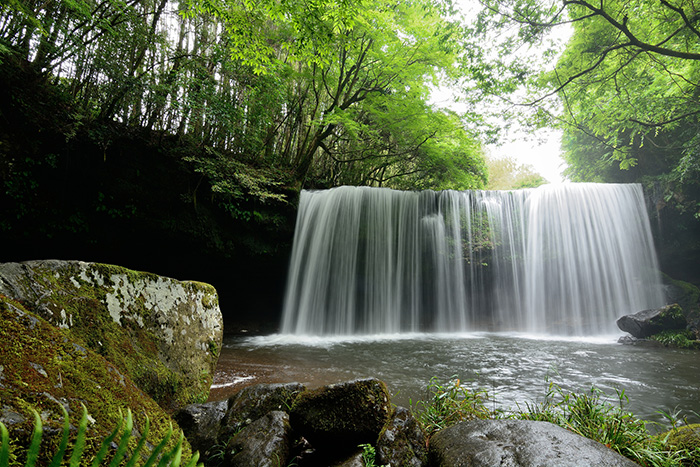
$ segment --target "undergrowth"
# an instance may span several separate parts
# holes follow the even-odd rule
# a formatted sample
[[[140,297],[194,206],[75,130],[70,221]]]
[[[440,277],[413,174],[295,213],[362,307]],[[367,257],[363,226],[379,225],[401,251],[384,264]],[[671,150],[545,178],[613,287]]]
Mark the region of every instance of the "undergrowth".
[[[428,386],[428,398],[411,405],[412,411],[428,436],[440,430],[466,420],[503,418],[544,421],[560,426],[570,431],[599,442],[643,466],[654,467],[688,466],[700,467],[700,446],[680,447],[670,445],[669,438],[678,428],[686,423],[674,414],[664,414],[672,425],[672,430],[663,435],[652,436],[646,427],[656,422],[648,422],[638,418],[626,409],[630,401],[622,389],[611,395],[594,386],[589,391],[577,393],[569,391],[550,381],[543,401],[538,403],[526,403],[512,411],[506,411],[488,408],[489,397],[485,389],[470,389],[462,384],[458,378],[454,377],[445,384],[433,377]]]
[[[164,450],[173,432],[171,425],[165,436],[150,453],[146,452],[143,457],[141,452],[145,444],[149,429],[149,421],[147,417],[144,429],[133,452],[128,456],[128,445],[133,435],[133,420],[130,409],[126,415],[109,435],[102,440],[99,450],[92,459],[91,467],[109,466],[114,467],[122,465],[126,467],[181,467],[202,467],[197,462],[200,454],[195,453],[189,461],[182,461],[182,444],[185,436],[181,433],[178,441],[172,449]],[[57,467],[64,465],[75,467],[88,464],[85,457],[92,455],[84,451],[87,433],[88,413],[83,405],[83,414],[79,424],[78,431],[72,446],[70,457],[68,457],[69,437],[71,429],[66,410],[63,407],[64,421],[61,441],[48,467]],[[26,457],[25,467],[36,467],[41,449],[41,441],[43,433],[43,424],[38,413],[34,411],[34,427]],[[19,465],[10,446],[8,429],[0,422],[0,467],[8,467],[12,465]],[[109,451],[113,451],[110,460]]]

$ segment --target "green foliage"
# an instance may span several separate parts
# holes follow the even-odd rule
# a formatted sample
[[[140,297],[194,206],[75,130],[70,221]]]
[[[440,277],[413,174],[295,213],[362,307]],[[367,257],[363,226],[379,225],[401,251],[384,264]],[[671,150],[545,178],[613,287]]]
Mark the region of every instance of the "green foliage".
[[[485,171],[478,136],[464,129],[479,118],[474,115],[458,115],[434,109],[429,103],[431,86],[460,79],[465,74],[457,65],[464,33],[449,2],[418,1],[393,3],[382,0],[359,2],[352,0],[287,1],[157,0],[126,3],[116,0],[35,3],[13,0],[9,8],[0,9],[0,25],[4,48],[19,68],[26,61],[37,73],[41,87],[56,88],[66,97],[63,136],[73,141],[83,130],[106,159],[118,138],[101,124],[117,121],[129,128],[141,127],[175,135],[199,148],[184,155],[210,182],[215,197],[245,196],[264,201],[276,201],[278,176],[291,187],[351,184],[415,188],[478,188],[484,185]],[[236,218],[254,221],[253,211],[230,199],[223,204]],[[131,217],[135,212],[113,210],[103,198],[97,206],[112,217]],[[7,177],[7,184],[17,184],[18,177]]]
[[[615,389],[615,394],[611,396],[596,387],[592,387],[589,392],[577,393],[571,392],[554,383],[550,382],[543,402],[536,404],[526,404],[524,409],[512,414],[513,418],[544,421],[556,424],[576,433],[599,442],[642,465],[653,466],[679,466],[688,461],[699,460],[693,453],[687,450],[671,450],[664,443],[649,435],[644,421],[639,419],[625,409],[629,401],[624,391]]]
[[[511,156],[498,159],[494,159],[488,158],[486,162],[488,168],[489,180],[487,185],[487,189],[492,190],[510,190],[524,188],[535,188],[548,182],[538,173],[534,169],[531,165],[526,165],[518,164]]]
[[[428,395],[427,399],[417,401],[415,407],[411,407],[417,419],[422,425],[429,436],[435,432],[463,421],[475,419],[487,419],[493,417],[497,414],[487,408],[488,394],[484,389],[470,389],[463,385],[460,380],[455,377],[445,383],[441,383],[437,377],[433,377],[427,387]]]
[[[375,447],[370,444],[362,444],[357,447],[362,448],[362,455],[363,465],[366,467],[390,467],[386,465],[382,466],[376,466],[375,461],[376,456],[376,452]]]
[[[694,333],[690,330],[666,330],[652,336],[650,338],[661,343],[665,346],[670,347],[689,349],[694,348],[700,348],[700,341],[696,340]]]
[[[115,428],[112,433],[101,441],[99,451],[92,460],[92,467],[98,467],[104,464],[110,451],[114,451],[108,466],[115,467],[125,462],[126,467],[136,466],[138,461],[142,460],[142,451],[149,429],[148,419],[135,449],[128,455],[129,444],[134,436],[132,432],[133,427],[132,412],[128,410],[126,415]],[[203,466],[197,463],[199,456],[196,452],[188,462],[181,459],[183,437],[182,433],[178,443],[168,450],[163,450],[172,434],[172,426],[159,444],[154,448],[146,461],[137,465],[144,467],[150,467],[156,465],[160,467],[186,467]],[[87,432],[88,415],[87,411],[83,405],[83,413],[70,457],[67,461],[71,467],[75,467],[88,460],[83,457]],[[31,443],[27,452],[26,467],[35,467],[41,451],[41,442],[43,431],[43,426],[41,418],[37,412],[33,411],[35,420]],[[65,408],[63,408],[65,421],[62,433],[62,440],[51,462],[51,466],[57,466],[64,463],[71,429]],[[0,467],[6,467],[10,465],[11,450],[8,433],[4,424],[0,423]],[[116,449],[112,447],[112,441],[119,437]]]

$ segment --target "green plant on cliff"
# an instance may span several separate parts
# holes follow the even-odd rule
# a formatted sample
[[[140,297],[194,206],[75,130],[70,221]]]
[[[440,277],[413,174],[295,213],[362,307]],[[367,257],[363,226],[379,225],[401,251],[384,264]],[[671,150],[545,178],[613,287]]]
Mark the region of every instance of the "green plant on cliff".
[[[127,409],[127,415],[118,424],[111,433],[101,441],[99,450],[92,460],[90,465],[97,467],[101,465],[135,467],[138,461],[142,460],[139,465],[143,467],[157,466],[162,467],[186,467],[203,466],[198,464],[199,454],[195,453],[188,461],[182,459],[182,445],[184,437],[182,433],[178,442],[169,449],[164,449],[173,433],[172,426],[153,449],[144,462],[142,458],[142,450],[145,444],[149,429],[149,423],[147,418],[143,432],[139,438],[135,449],[128,456],[128,448],[133,436],[133,421],[131,411]],[[63,427],[61,441],[48,467],[88,465],[89,461],[85,452],[85,442],[87,434],[88,415],[87,411],[83,405],[83,413],[70,457],[66,459],[69,444],[70,426],[68,415],[64,407],[63,409],[65,422]],[[41,416],[34,410],[34,428],[26,456],[25,467],[35,467],[40,456],[43,427]],[[4,424],[0,423],[0,467],[5,467],[18,464],[16,455],[10,445],[8,431]],[[117,445],[108,464],[108,455],[113,444]]]

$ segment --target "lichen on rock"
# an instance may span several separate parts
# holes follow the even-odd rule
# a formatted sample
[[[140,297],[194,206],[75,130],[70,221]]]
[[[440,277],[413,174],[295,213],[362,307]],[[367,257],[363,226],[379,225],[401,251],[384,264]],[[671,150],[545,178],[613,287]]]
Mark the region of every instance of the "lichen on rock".
[[[165,410],[138,388],[130,378],[114,365],[96,353],[73,341],[70,332],[56,327],[27,310],[18,302],[0,294],[0,339],[4,344],[0,359],[0,420],[10,432],[12,454],[20,462],[25,454],[33,427],[32,409],[39,413],[44,427],[41,452],[40,465],[46,465],[58,446],[63,420],[62,406],[67,410],[74,434],[84,405],[90,415],[85,459],[98,451],[100,441],[118,425],[127,409],[132,409],[135,433],[143,433],[147,417],[151,420],[147,446],[154,447],[167,432],[172,420]],[[174,424],[175,434],[168,445],[172,447],[178,439],[179,428]],[[190,445],[185,441],[183,451],[185,458],[190,456]]]
[[[77,342],[106,358],[167,410],[206,400],[221,346],[223,326],[216,290],[208,284],[181,281],[111,265],[73,261],[44,260],[21,263],[0,263],[0,293],[19,301],[27,308],[56,326],[68,329]]]

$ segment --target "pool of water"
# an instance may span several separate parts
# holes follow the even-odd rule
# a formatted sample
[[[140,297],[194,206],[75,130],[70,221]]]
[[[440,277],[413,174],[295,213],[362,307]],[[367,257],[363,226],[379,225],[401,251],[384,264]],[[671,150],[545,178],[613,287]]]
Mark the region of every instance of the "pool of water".
[[[344,338],[307,338],[284,335],[226,337],[212,387],[210,400],[222,400],[250,384],[280,382],[300,382],[312,387],[360,378],[375,377],[387,383],[394,404],[406,406],[426,396],[426,387],[433,376],[445,382],[455,376],[470,387],[486,389],[495,408],[514,409],[527,403],[542,401],[551,381],[571,391],[589,391],[593,385],[614,396],[616,390],[623,390],[629,398],[628,409],[644,420],[664,422],[665,418],[660,412],[672,413],[679,412],[691,422],[700,422],[700,352],[694,351],[616,343],[619,336],[589,338],[547,338],[517,334],[488,333],[438,335],[430,334],[390,335]]]

